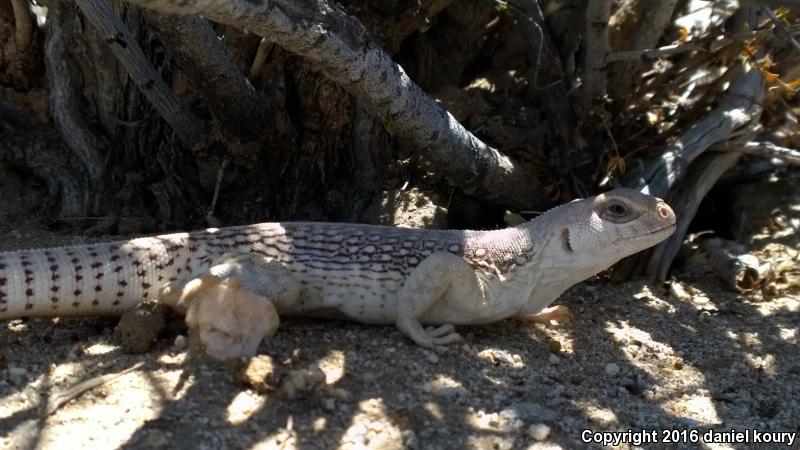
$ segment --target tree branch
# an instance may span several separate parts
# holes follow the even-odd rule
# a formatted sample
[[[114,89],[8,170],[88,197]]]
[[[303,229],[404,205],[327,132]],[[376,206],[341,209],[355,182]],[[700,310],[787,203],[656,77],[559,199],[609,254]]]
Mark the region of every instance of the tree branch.
[[[658,43],[666,28],[669,25],[678,0],[664,0],[656,2],[641,0],[636,7],[642,8],[641,21],[634,33],[630,35],[631,43],[629,49],[634,50],[647,49],[653,47]],[[616,64],[612,71],[614,75],[609,90],[614,99],[622,99],[630,90],[635,81],[639,61],[626,60]]]
[[[745,74],[732,84],[718,106],[705,118],[697,122],[668,147],[656,160],[648,164],[643,175],[639,179],[627,184],[631,185],[645,193],[661,197],[682,177],[690,163],[712,145],[727,140],[735,130],[758,119],[762,110],[761,102],[764,94],[763,81],[759,73],[746,66]]]
[[[606,58],[610,51],[608,24],[610,16],[611,0],[588,0],[586,14],[586,25],[584,39],[584,69],[583,96],[584,116],[590,111],[593,99],[600,98],[606,94],[607,84],[605,65]]]
[[[103,173],[103,160],[100,149],[104,147],[102,140],[89,130],[89,125],[83,120],[80,109],[79,87],[74,75],[77,71],[71,64],[71,58],[64,56],[70,53],[71,46],[76,38],[74,33],[78,28],[75,23],[78,19],[72,5],[59,1],[48,4],[48,16],[44,50],[44,58],[50,94],[50,111],[54,121],[64,141],[83,166],[85,175],[94,191],[98,193],[101,189]]]
[[[201,145],[206,141],[206,131],[204,125],[188,111],[184,109],[180,102],[170,88],[166,85],[122,22],[117,18],[104,0],[75,0],[75,2],[100,35],[108,44],[114,54],[139,88],[174,131],[182,142],[190,148]]]
[[[33,35],[33,28],[31,14],[29,9],[27,0],[11,0],[11,3],[15,18],[15,43],[18,51],[23,51],[29,46]]]
[[[423,92],[389,56],[369,38],[361,24],[336,5],[324,0],[251,2],[243,0],[206,0],[202,1],[154,0],[130,0],[131,3],[173,14],[201,14],[212,20],[248,29],[317,64],[322,72],[368,106],[372,113],[381,118],[389,131],[411,142],[418,151],[438,165],[450,181],[470,193],[511,206],[538,205],[545,203],[536,193],[536,183],[518,165],[470,133],[433,99]]]
[[[650,165],[644,178],[639,180],[638,188],[643,192],[662,197],[680,180],[680,183],[670,196],[670,204],[677,213],[677,229],[670,238],[649,250],[626,260],[622,268],[624,277],[635,271],[646,261],[646,274],[650,279],[664,280],[683,241],[686,232],[697,211],[702,200],[721,175],[737,162],[742,154],[733,152],[704,155],[702,159],[692,164],[691,170],[687,171],[688,165],[712,145],[727,140],[737,128],[758,121],[762,110],[761,102],[764,94],[764,83],[759,73],[746,62],[742,62],[740,68],[744,73],[728,90],[720,105],[707,117],[694,125],[669,147],[660,158]],[[734,16],[736,31],[740,31],[759,21],[755,5],[745,2]]]
[[[173,53],[179,66],[200,95],[206,99],[211,109],[222,124],[225,131],[244,142],[257,140],[262,134],[267,116],[264,101],[238,67],[208,22],[200,17],[187,17],[160,14],[150,11],[146,15],[147,20],[153,25],[159,37]]]
[[[779,159],[789,164],[800,165],[800,151],[794,149],[783,147],[776,145],[771,142],[749,142],[745,143],[727,142],[712,146],[709,150],[732,152],[770,158],[774,158]]]
[[[670,195],[669,202],[676,214],[677,227],[675,232],[666,240],[653,248],[647,264],[646,274],[648,278],[664,281],[667,277],[668,271],[682,244],[688,228],[695,216],[703,199],[720,177],[739,160],[741,154],[729,152],[704,155],[702,159],[693,164],[693,168],[682,183],[677,191]]]

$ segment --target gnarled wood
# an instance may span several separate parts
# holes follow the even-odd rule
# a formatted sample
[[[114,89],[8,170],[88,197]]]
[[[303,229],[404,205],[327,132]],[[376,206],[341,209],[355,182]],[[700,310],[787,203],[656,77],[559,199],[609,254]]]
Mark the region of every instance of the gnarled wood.
[[[371,40],[361,24],[336,5],[326,0],[315,0],[301,3],[285,0],[261,4],[238,0],[230,1],[214,0],[183,2],[164,0],[132,0],[130,3],[172,14],[201,14],[216,21],[246,28],[315,63],[323,73],[367,105],[374,115],[381,118],[389,131],[411,142],[416,149],[436,164],[452,183],[485,199],[513,206],[542,206],[546,203],[538,191],[536,182],[517,164],[470,133],[433,99],[423,92],[389,56]]]

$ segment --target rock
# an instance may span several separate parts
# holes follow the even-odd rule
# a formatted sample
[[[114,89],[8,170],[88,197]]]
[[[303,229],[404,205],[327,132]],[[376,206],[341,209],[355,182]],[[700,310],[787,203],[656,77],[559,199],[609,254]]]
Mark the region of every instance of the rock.
[[[678,299],[683,300],[690,298],[690,294],[684,288],[682,284],[676,281],[672,281],[669,286],[669,291],[672,296]]]
[[[312,365],[306,369],[292,370],[285,378],[282,383],[280,388],[283,393],[289,397],[293,398],[313,391],[319,387],[324,385],[325,381],[325,374],[319,367]]]
[[[557,355],[551,354],[548,361],[551,365],[555,365],[559,363],[560,361],[560,360]]]
[[[556,418],[556,413],[551,409],[543,406],[537,403],[527,402],[518,402],[510,405],[501,411],[501,416],[514,417],[525,422],[553,422]]]
[[[267,355],[259,355],[249,358],[229,359],[226,363],[233,372],[236,379],[240,382],[255,389],[257,392],[264,392],[274,389],[277,385],[276,365],[271,357]]]
[[[20,367],[12,366],[8,366],[6,370],[8,375],[8,379],[14,384],[20,384],[27,381],[27,377],[28,373],[27,369]]]
[[[612,378],[617,376],[620,372],[620,369],[618,365],[614,363],[608,363],[607,365],[606,363],[604,370],[607,376]]]
[[[124,312],[114,331],[116,337],[119,341],[124,351],[128,353],[138,354],[143,353],[148,351],[166,325],[163,305],[155,301],[147,301],[139,304],[132,310]]]
[[[528,436],[532,438],[537,441],[542,441],[546,440],[549,436],[551,432],[550,427],[542,423],[538,423],[530,426],[527,431]]]
[[[693,302],[698,305],[703,305],[708,304],[710,300],[708,297],[704,296],[696,296],[692,298]]]
[[[427,351],[425,351],[425,357],[428,362],[432,364],[437,364],[439,361],[439,357],[434,353]]]
[[[182,335],[178,335],[175,339],[173,345],[175,348],[181,351],[186,350],[188,346],[188,342],[186,336]]]
[[[548,342],[548,347],[551,352],[556,353],[560,353],[562,349],[562,345],[561,345],[560,341],[555,340],[551,340],[549,341]]]

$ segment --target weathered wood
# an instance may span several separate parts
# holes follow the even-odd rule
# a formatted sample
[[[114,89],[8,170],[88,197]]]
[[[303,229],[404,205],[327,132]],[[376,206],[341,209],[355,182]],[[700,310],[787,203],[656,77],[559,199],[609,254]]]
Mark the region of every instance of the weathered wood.
[[[762,110],[761,103],[764,91],[761,76],[755,71],[748,67],[739,69],[745,73],[733,83],[717,106],[709,115],[692,126],[669,146],[664,152],[647,166],[643,174],[637,179],[628,181],[629,185],[649,194],[662,197],[684,176],[690,163],[714,144],[727,140],[735,130],[758,119]]]
[[[737,162],[741,155],[734,153],[715,153],[706,155],[692,165],[692,169],[680,185],[675,193],[670,194],[668,202],[676,213],[676,231],[666,240],[649,251],[645,274],[649,278],[661,281],[666,280],[669,269],[681,246],[689,226],[694,218],[703,199],[722,174],[730,168]]]
[[[722,278],[731,289],[744,293],[751,292],[763,284],[772,271],[772,265],[768,262],[762,264],[756,256],[747,252],[743,245],[719,238],[712,238],[701,241],[701,247],[708,252],[708,261],[713,270]]]
[[[88,214],[90,207],[89,198],[90,186],[82,172],[82,168],[74,158],[70,158],[69,151],[58,133],[42,124],[32,115],[20,108],[0,101],[0,159],[7,165],[29,171],[39,179],[46,187],[53,204],[46,202],[51,218],[59,219],[83,217]]]
[[[28,2],[24,0],[11,0],[11,4],[13,9],[15,20],[15,42],[18,51],[23,51],[29,46],[32,40],[33,32],[33,27],[31,14],[28,6]]]
[[[214,114],[221,122],[226,133],[234,139],[228,139],[228,146],[238,146],[238,141],[245,142],[259,139],[264,129],[264,123],[267,118],[264,99],[260,96],[236,64],[208,22],[204,18],[161,14],[150,11],[145,16],[155,29],[159,37],[175,56],[178,65],[194,87],[199,95],[205,98]]]
[[[102,178],[104,170],[101,149],[105,147],[103,139],[93,133],[81,114],[79,85],[76,76],[76,69],[68,56],[75,39],[75,31],[78,30],[76,12],[70,3],[55,1],[48,5],[48,17],[44,50],[46,70],[50,93],[50,113],[64,141],[83,166],[85,176],[94,190],[102,191]]]
[[[586,14],[586,25],[584,37],[585,54],[584,59],[583,106],[585,116],[591,110],[592,100],[605,96],[607,88],[607,83],[605,66],[606,58],[610,51],[608,24],[611,10],[611,0],[588,0]]]
[[[541,207],[547,203],[538,191],[536,181],[529,176],[522,167],[476,137],[455,120],[442,106],[420,89],[391,57],[371,40],[360,23],[336,5],[326,0],[316,0],[300,3],[284,0],[262,4],[240,0],[220,1],[131,0],[130,3],[172,14],[201,14],[216,21],[246,28],[313,62],[327,76],[368,106],[373,114],[381,118],[389,131],[409,141],[415,149],[435,163],[453,184],[484,199],[511,206]]]
[[[651,48],[658,44],[660,38],[669,24],[678,0],[664,0],[656,2],[641,0],[632,7],[641,8],[641,20],[636,30],[630,37],[630,50],[638,50]],[[609,91],[614,98],[621,99],[631,91],[635,82],[639,61],[631,60],[625,60],[609,69],[612,74]]]
[[[666,240],[643,254],[649,254],[646,272],[648,277],[662,281],[666,279],[670,267],[682,244],[686,232],[698,209],[703,198],[721,176],[740,159],[741,154],[735,153],[710,154],[695,163],[690,171],[686,173],[687,164],[714,144],[728,138],[737,128],[757,122],[762,112],[761,102],[764,94],[764,83],[759,72],[743,61],[740,68],[743,73],[739,79],[733,83],[718,107],[705,119],[697,123],[679,138],[662,156],[663,166],[658,162],[651,167],[649,182],[640,186],[641,191],[662,197],[676,180],[685,177],[675,191],[669,194],[669,202],[676,212],[677,224],[675,233]],[[757,23],[759,15],[754,4],[744,4],[734,16],[734,22],[738,32],[747,28],[752,23]]]
[[[726,151],[770,158],[775,158],[790,164],[796,165],[800,165],[800,150],[793,149],[779,146],[769,142],[748,142],[744,143],[730,142],[726,142],[715,145],[709,150],[720,151]]]
[[[139,88],[187,147],[192,148],[203,145],[206,139],[206,132],[204,124],[187,110],[183,106],[152,65],[126,27],[115,15],[107,3],[103,0],[74,0],[89,21],[108,44],[114,54]]]

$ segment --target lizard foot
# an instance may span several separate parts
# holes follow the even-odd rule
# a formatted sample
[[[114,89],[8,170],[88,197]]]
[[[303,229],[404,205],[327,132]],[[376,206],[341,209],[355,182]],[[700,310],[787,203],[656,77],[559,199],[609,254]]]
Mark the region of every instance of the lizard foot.
[[[417,344],[424,347],[432,347],[440,345],[447,345],[461,340],[462,336],[455,331],[455,327],[451,324],[447,324],[437,327],[431,327],[423,328],[419,322],[408,320],[406,321],[398,321],[397,325],[400,330],[409,337]]]
[[[524,316],[522,318],[523,320],[540,324],[549,325],[552,321],[563,322],[570,321],[572,314],[568,307],[561,305],[557,305],[543,309],[540,313]]]
[[[195,334],[206,353],[213,358],[221,361],[230,358],[254,355],[262,339],[270,337],[276,332],[279,324],[279,318],[275,307],[269,299],[256,294],[242,286],[238,275],[222,279],[211,274],[187,282],[179,297],[172,293],[162,293],[181,307],[186,309],[185,321],[191,333]]]

